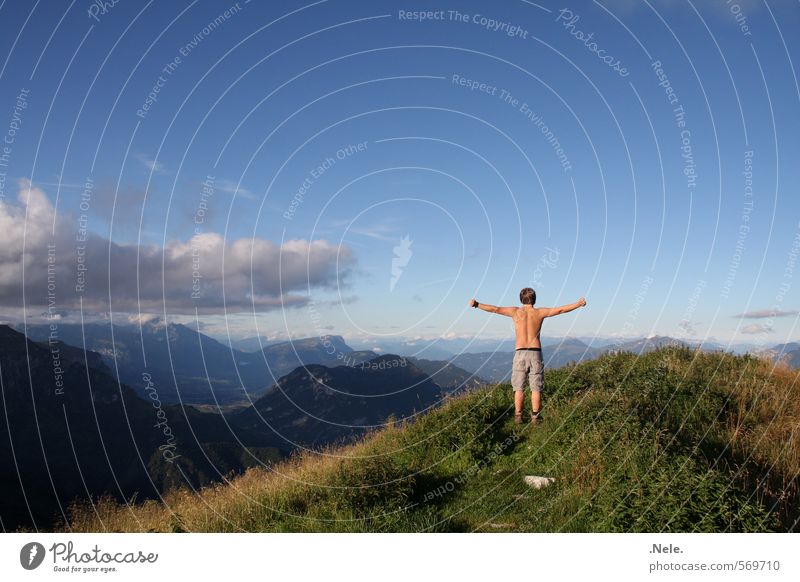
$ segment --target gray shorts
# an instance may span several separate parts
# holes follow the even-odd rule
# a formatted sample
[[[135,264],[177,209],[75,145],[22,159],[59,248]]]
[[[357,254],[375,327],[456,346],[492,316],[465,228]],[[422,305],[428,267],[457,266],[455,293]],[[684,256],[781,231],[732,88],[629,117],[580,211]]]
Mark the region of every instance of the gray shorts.
[[[514,391],[522,391],[528,379],[531,391],[541,392],[544,384],[544,365],[541,351],[537,350],[517,350],[513,358],[511,382]]]

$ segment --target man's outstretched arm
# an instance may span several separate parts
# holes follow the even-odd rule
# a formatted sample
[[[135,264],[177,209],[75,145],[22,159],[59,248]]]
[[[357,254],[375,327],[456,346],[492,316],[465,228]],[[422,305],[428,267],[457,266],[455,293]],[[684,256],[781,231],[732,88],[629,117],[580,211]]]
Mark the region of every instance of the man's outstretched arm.
[[[500,307],[478,302],[474,299],[470,299],[470,306],[476,308],[492,313],[496,313],[502,315],[512,317],[518,308],[516,307]]]
[[[582,307],[586,305],[586,301],[583,297],[574,303],[558,307],[550,308],[540,308],[544,313],[544,317],[550,317],[570,312],[578,308]]]

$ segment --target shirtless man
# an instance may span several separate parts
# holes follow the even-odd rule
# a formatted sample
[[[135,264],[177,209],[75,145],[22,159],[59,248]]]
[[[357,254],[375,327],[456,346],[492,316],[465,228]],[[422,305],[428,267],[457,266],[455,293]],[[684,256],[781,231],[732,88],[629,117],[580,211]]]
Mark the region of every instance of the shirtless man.
[[[544,367],[541,350],[540,333],[543,319],[569,312],[586,305],[586,300],[582,298],[572,304],[551,308],[535,308],[536,292],[531,288],[523,288],[520,293],[521,307],[500,307],[480,303],[473,299],[469,302],[471,307],[514,318],[516,342],[511,381],[514,392],[515,412],[515,424],[522,424],[525,380],[527,376],[531,391],[532,422],[537,423],[541,420],[541,393],[544,382]]]

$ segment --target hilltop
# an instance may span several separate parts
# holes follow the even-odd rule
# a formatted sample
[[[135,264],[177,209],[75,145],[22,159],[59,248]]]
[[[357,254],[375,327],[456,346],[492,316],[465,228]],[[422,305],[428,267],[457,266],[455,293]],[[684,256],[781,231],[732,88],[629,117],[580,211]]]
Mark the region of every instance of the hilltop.
[[[513,531],[531,532],[698,531],[794,531],[799,527],[798,485],[800,450],[795,433],[800,415],[798,373],[752,356],[701,352],[685,347],[665,347],[638,357],[630,353],[608,354],[594,360],[548,372],[544,424],[517,428],[509,417],[509,386],[500,384],[459,395],[413,422],[398,421],[352,445],[299,454],[269,468],[254,468],[226,483],[197,491],[177,490],[164,495],[164,502],[148,501],[128,508],[111,500],[71,507],[71,521],[62,529],[76,531]],[[521,477],[529,474],[554,477],[553,485],[536,491],[527,487]]]

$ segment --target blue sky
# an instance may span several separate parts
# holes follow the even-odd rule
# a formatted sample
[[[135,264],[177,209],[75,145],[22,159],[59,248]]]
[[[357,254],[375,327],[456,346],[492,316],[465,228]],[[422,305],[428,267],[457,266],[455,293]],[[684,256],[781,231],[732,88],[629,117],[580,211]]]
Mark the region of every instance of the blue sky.
[[[6,220],[28,223],[26,250],[37,244],[35,216],[50,216],[58,231],[64,317],[75,317],[76,305],[70,296],[74,237],[82,212],[96,243],[90,312],[161,313],[187,321],[198,307],[206,329],[217,334],[295,336],[334,332],[350,337],[506,337],[510,322],[466,308],[470,297],[493,304],[517,304],[520,287],[535,286],[541,305],[563,304],[586,295],[589,308],[548,323],[546,334],[593,336],[652,334],[774,343],[797,339],[797,238],[800,234],[800,202],[797,195],[800,94],[795,69],[800,8],[789,2],[493,2],[329,2],[109,3],[104,11],[91,2],[7,3],[0,8],[4,62],[0,64],[0,131],[10,126],[21,89],[29,92],[18,117],[3,190]],[[203,289],[203,301],[190,298],[191,279],[182,274],[193,235],[209,235],[204,277],[235,249],[235,241],[260,240],[251,257],[227,262],[222,279]],[[125,263],[98,264],[110,240],[119,249],[159,249],[176,260]],[[21,298],[10,258],[0,292],[6,318],[21,317]],[[125,293],[147,278],[155,292],[147,300],[132,304]],[[44,196],[35,208],[16,198],[26,179]],[[293,239],[296,264],[285,274],[275,266]],[[207,179],[214,183],[199,230],[196,221]],[[80,206],[87,178],[93,182],[88,210]],[[419,22],[413,11],[430,11],[430,18]],[[25,314],[32,318],[43,311],[34,305]]]

